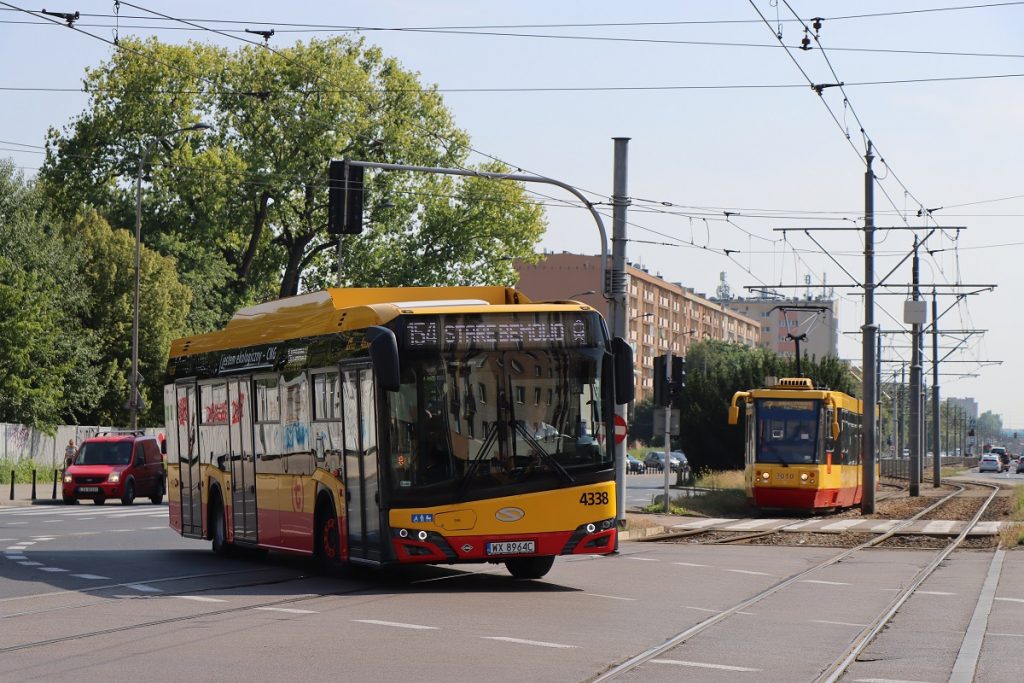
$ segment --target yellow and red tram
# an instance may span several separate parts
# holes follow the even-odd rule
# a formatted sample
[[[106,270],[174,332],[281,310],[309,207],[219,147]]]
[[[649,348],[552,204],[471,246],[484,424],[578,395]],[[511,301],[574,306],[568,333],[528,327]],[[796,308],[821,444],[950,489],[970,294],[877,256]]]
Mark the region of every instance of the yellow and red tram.
[[[861,451],[863,409],[861,401],[842,392],[814,388],[810,378],[783,378],[774,386],[735,393],[729,410],[729,424],[738,424],[741,400],[745,411],[745,486],[748,498],[758,507],[821,510],[849,507],[860,503],[863,490]]]
[[[612,553],[616,544],[613,439],[607,439],[615,405],[632,399],[632,353],[625,341],[611,338],[599,312],[575,301],[535,303],[514,289],[501,287],[331,289],[242,309],[223,330],[177,340],[172,344],[165,388],[170,526],[186,537],[212,540],[215,551],[237,546],[282,550],[311,555],[327,568],[345,564],[503,562],[514,576],[535,578],[547,572],[556,555]]]

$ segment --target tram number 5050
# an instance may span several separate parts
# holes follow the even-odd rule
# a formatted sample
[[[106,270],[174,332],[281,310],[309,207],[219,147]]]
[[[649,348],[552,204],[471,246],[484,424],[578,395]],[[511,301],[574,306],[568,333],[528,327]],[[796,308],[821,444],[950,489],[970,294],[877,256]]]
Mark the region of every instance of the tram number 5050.
[[[582,494],[579,500],[579,503],[586,506],[601,505],[605,505],[609,503],[609,496],[608,492],[604,491],[602,492],[586,492]]]

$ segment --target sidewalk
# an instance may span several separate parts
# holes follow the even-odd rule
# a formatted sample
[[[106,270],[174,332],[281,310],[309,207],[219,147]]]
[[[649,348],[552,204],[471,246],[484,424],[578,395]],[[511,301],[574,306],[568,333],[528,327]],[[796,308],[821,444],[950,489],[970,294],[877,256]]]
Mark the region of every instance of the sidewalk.
[[[48,482],[37,481],[36,488],[36,499],[32,501],[32,484],[14,484],[13,501],[11,497],[11,484],[0,485],[0,507],[15,506],[26,506],[46,504],[63,504],[61,496],[61,483],[58,479],[56,498],[52,498],[53,492],[52,472],[51,478]]]

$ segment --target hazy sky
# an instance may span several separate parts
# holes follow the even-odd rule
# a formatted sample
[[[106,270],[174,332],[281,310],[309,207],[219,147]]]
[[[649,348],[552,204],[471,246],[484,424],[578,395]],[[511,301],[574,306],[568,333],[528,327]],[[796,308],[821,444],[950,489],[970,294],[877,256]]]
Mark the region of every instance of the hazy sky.
[[[1024,113],[1024,3],[1010,2],[951,11],[923,11],[971,4],[937,0],[837,2],[779,1],[570,2],[372,1],[329,3],[298,0],[288,3],[255,1],[228,3],[152,1],[120,6],[119,34],[156,35],[166,41],[198,40],[233,46],[242,42],[147,13],[148,9],[250,39],[241,30],[274,28],[273,47],[354,29],[445,92],[446,103],[479,152],[575,185],[599,203],[612,192],[612,137],[629,137],[629,257],[669,280],[712,294],[723,272],[734,293],[750,286],[813,284],[815,295],[834,285],[842,331],[855,332],[863,322],[863,301],[853,286],[864,279],[863,236],[857,231],[803,232],[806,228],[863,226],[865,139],[870,138],[877,151],[876,225],[927,229],[927,225],[962,226],[967,230],[936,232],[922,248],[921,282],[928,284],[997,284],[996,291],[966,298],[940,320],[939,329],[985,329],[951,355],[940,371],[977,377],[940,376],[943,396],[972,396],[1011,426],[1024,426],[1024,406],[1015,389],[1024,384],[1024,360],[1015,354],[1024,336],[1017,302],[1024,291],[1024,235],[1018,228],[1024,205],[1021,121]],[[0,13],[0,155],[9,156],[30,175],[39,167],[46,128],[66,126],[87,104],[81,92],[39,92],[30,88],[79,88],[83,69],[109,58],[110,45],[12,9],[2,0]],[[587,211],[562,204],[557,190],[540,186],[550,226],[542,248],[597,253],[598,234]],[[900,330],[911,266],[908,259],[892,275],[875,317],[885,330]],[[83,13],[77,27],[110,40],[114,2],[76,0],[54,7]],[[910,250],[915,232],[891,230],[878,233],[876,273],[888,274]],[[887,335],[883,358],[910,361],[909,335]],[[797,19],[824,18],[811,50],[798,49],[806,31]],[[859,337],[844,335],[840,355],[860,359]],[[943,337],[941,357],[964,338]],[[925,369],[930,379],[931,340],[927,341]],[[921,208],[933,209],[931,222],[917,214]],[[955,302],[942,295],[940,312]],[[831,85],[815,93],[808,83]]]

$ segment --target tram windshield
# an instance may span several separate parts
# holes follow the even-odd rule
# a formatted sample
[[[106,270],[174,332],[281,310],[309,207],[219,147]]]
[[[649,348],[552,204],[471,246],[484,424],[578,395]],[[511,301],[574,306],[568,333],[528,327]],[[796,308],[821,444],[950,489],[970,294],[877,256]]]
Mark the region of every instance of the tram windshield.
[[[820,401],[812,400],[795,400],[761,399],[756,401],[755,409],[756,419],[756,462],[768,464],[812,464],[818,462],[818,452]]]
[[[422,354],[403,360],[400,390],[389,395],[390,475],[393,496],[428,494],[454,499],[498,494],[496,489],[549,487],[572,484],[579,472],[610,467],[612,459],[603,434],[610,402],[603,394],[602,370],[610,371],[603,349],[544,350],[536,350]]]

